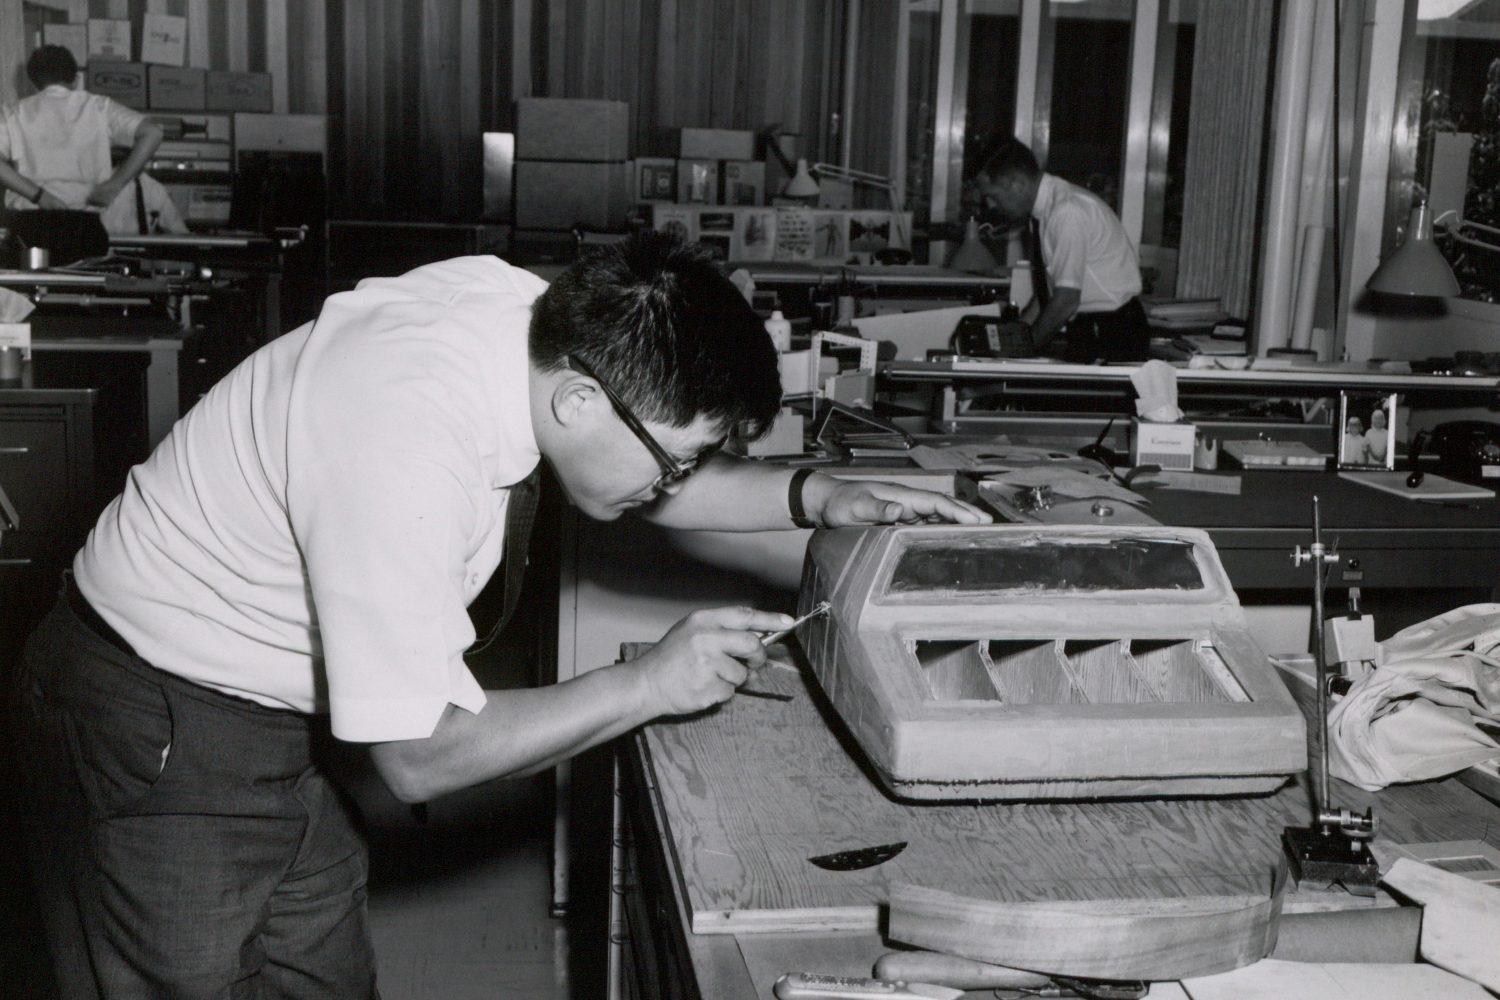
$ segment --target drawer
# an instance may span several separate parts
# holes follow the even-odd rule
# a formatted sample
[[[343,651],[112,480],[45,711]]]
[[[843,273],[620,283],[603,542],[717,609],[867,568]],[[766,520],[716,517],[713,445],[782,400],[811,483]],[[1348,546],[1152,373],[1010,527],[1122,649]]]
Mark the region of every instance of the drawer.
[[[24,532],[53,530],[64,524],[76,500],[69,489],[66,425],[60,419],[0,419],[0,483],[16,508]]]

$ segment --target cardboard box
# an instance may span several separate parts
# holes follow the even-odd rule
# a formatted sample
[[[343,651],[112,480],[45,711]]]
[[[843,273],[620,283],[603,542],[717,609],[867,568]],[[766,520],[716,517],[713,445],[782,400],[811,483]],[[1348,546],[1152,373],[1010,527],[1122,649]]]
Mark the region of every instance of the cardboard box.
[[[206,82],[206,109],[216,111],[272,112],[273,108],[272,77],[267,73],[257,73],[208,70]]]
[[[206,108],[206,71],[202,69],[150,64],[147,69],[149,107],[153,110],[183,110],[200,111]]]
[[[726,205],[756,207],[765,204],[765,164],[757,161],[724,161],[721,166],[721,202]]]
[[[1191,471],[1194,467],[1193,461],[1196,435],[1196,426],[1190,422],[1180,421],[1170,423],[1142,421],[1139,417],[1132,417],[1132,425],[1130,459],[1132,465],[1155,464],[1166,470]]]
[[[516,138],[516,155],[518,160],[573,161],[603,162],[624,161],[629,158],[629,104],[619,101],[549,98],[524,98],[517,101]]]
[[[684,159],[727,160],[751,161],[755,159],[755,132],[740,130],[692,128],[684,127],[680,131],[679,144],[679,158]]]
[[[146,64],[107,60],[91,60],[87,67],[85,89],[91,93],[104,95],[128,107],[138,110],[147,110],[148,79]]]
[[[608,163],[518,160],[515,166],[515,217],[518,228],[565,230],[577,225],[601,229],[622,228],[631,202],[625,162]]]

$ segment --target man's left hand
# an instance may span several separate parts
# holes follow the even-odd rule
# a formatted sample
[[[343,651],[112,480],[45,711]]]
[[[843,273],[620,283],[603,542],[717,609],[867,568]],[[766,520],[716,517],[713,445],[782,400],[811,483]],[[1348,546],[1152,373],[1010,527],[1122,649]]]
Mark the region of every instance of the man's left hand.
[[[840,481],[831,490],[816,519],[821,524],[828,527],[839,527],[884,524],[949,523],[972,525],[991,523],[992,516],[969,504],[942,494],[883,482]]]

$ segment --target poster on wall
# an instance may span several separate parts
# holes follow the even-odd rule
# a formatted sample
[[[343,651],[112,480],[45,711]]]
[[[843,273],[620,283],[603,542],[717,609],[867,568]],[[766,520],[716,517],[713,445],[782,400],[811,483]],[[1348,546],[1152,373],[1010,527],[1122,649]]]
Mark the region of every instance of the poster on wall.
[[[814,251],[812,256],[819,261],[843,263],[849,252],[848,229],[849,218],[847,213],[842,211],[818,211],[813,213]]]
[[[181,67],[185,62],[186,52],[187,18],[162,14],[146,13],[143,19],[141,53],[141,62]]]
[[[787,262],[808,261],[813,258],[814,225],[812,211],[801,207],[778,207],[776,211],[774,241],[774,260]]]
[[[776,222],[775,209],[757,209],[737,210],[734,237],[731,243],[731,259],[738,261],[770,261],[774,259]]]
[[[892,246],[892,221],[890,212],[854,212],[849,216],[849,248],[851,252],[862,253],[870,253]]]
[[[129,20],[117,20],[90,18],[87,22],[87,46],[89,61],[97,59],[129,61],[131,57],[131,29]]]
[[[697,239],[697,209],[693,207],[667,204],[655,204],[653,208],[653,228],[658,231],[668,232],[683,240],[690,241]]]
[[[697,242],[711,253],[716,260],[725,261],[730,260],[736,227],[736,213],[731,209],[700,209],[698,213],[698,229]]]

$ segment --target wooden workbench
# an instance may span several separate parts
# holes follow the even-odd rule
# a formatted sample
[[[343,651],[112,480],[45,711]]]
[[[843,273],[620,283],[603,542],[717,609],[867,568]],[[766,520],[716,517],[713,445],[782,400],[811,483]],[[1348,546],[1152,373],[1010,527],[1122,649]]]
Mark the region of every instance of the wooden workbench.
[[[881,908],[891,882],[910,882],[976,897],[1015,901],[1267,892],[1283,827],[1307,823],[1310,798],[1305,782],[1289,784],[1274,795],[1253,798],[969,805],[912,805],[891,800],[863,770],[862,759],[819,691],[809,689],[798,674],[764,671],[756,683],[796,694],[792,702],[740,698],[696,718],[651,725],[630,739],[621,765],[627,814],[625,974],[647,995],[723,998],[769,997],[775,975],[794,970],[866,975],[885,947],[879,935]],[[1500,810],[1454,780],[1367,793],[1336,781],[1333,804],[1376,809],[1380,837],[1395,843],[1481,839],[1500,846]],[[909,844],[893,861],[863,871],[829,872],[806,863],[809,856],[899,841]],[[1336,893],[1288,893],[1287,912],[1389,904]]]

